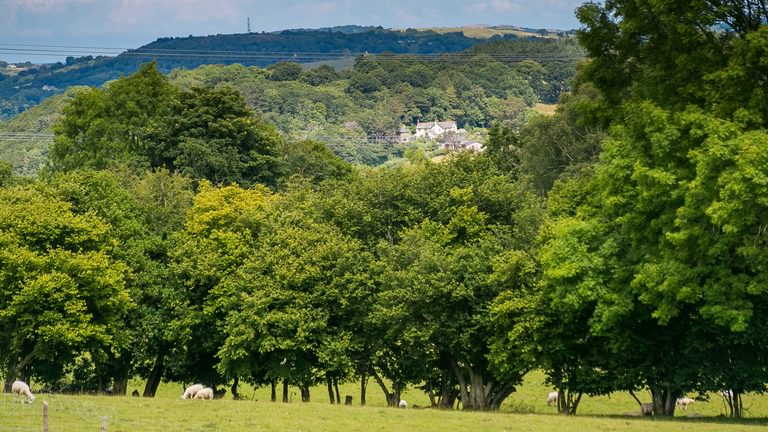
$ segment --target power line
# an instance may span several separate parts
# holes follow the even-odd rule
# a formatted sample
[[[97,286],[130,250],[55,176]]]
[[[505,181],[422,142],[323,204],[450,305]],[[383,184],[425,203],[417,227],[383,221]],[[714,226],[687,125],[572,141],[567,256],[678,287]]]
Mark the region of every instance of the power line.
[[[496,60],[513,62],[526,60],[553,61],[562,61],[579,60],[585,57],[582,52],[560,53],[513,53],[507,54],[501,53],[447,52],[433,53],[392,53],[388,52],[376,53],[345,51],[329,52],[307,51],[246,51],[186,49],[163,49],[145,48],[125,50],[121,48],[67,46],[62,45],[0,44],[0,53],[20,55],[45,56],[99,55],[125,57],[162,58],[197,60],[209,58],[220,60],[243,60],[262,61],[299,59],[306,61],[312,61],[333,60],[351,57],[373,57],[396,58],[401,61],[428,59],[462,60],[482,56],[487,56]]]

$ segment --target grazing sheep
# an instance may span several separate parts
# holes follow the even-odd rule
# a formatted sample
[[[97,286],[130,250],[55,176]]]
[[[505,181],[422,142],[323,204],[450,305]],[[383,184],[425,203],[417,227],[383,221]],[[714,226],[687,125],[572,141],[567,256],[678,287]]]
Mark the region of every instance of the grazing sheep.
[[[548,393],[547,397],[546,402],[548,406],[553,406],[553,404],[557,405],[559,396],[559,394],[557,391],[553,391],[549,393]]]
[[[212,388],[208,387],[202,389],[195,394],[194,399],[205,400],[213,400],[214,398],[214,392]]]
[[[32,403],[36,397],[32,393],[29,386],[25,382],[21,381],[15,381],[12,385],[12,394],[19,396],[22,403],[23,403],[25,399],[28,403]]]
[[[653,403],[645,403],[641,404],[641,412],[643,416],[653,416],[654,414],[654,407]]]
[[[407,408],[408,405],[406,400],[400,400],[398,405],[400,409],[401,408]]]
[[[205,387],[201,384],[195,384],[193,385],[188,387],[184,392],[181,398],[182,399],[193,399],[198,392],[204,388]]]
[[[687,397],[677,398],[676,403],[677,407],[686,411],[689,405],[694,403],[695,401],[696,400]]]

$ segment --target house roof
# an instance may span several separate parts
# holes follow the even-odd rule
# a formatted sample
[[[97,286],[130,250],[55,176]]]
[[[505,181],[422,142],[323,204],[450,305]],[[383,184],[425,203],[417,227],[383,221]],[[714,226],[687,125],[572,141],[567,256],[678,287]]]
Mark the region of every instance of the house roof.
[[[421,122],[417,122],[416,129],[429,129],[437,125],[438,125],[444,129],[448,129],[456,126],[456,122],[452,120],[447,121],[441,121]]]

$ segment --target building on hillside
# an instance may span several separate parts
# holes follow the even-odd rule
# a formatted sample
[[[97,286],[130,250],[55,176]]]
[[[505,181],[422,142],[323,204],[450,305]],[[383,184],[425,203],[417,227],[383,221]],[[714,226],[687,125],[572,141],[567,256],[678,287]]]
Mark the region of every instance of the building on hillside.
[[[418,121],[416,128],[415,138],[424,137],[430,139],[434,139],[447,132],[458,132],[456,121],[436,121],[423,123]]]
[[[472,151],[477,153],[482,152],[485,150],[485,146],[481,143],[476,141],[472,141],[465,144],[464,149],[468,151]]]
[[[412,135],[411,133],[404,124],[401,124],[397,134],[397,138],[399,143],[407,143],[411,141],[412,139]]]

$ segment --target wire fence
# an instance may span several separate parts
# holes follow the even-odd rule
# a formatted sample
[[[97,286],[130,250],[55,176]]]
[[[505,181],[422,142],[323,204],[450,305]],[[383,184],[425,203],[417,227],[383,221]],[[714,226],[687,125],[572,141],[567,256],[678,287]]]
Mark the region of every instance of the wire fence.
[[[67,396],[48,394],[37,394],[34,402],[27,403],[10,394],[0,394],[0,432],[57,431],[63,430],[94,431],[100,431],[105,432],[109,430],[109,424],[127,423],[118,414],[117,410],[99,403],[95,400],[91,400],[87,397],[77,398]]]

